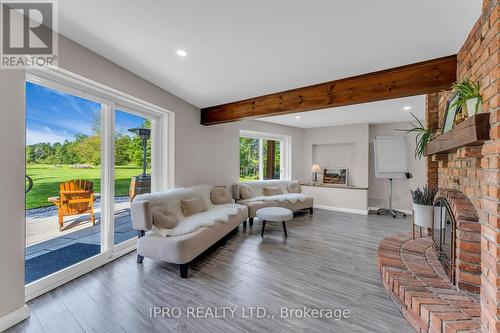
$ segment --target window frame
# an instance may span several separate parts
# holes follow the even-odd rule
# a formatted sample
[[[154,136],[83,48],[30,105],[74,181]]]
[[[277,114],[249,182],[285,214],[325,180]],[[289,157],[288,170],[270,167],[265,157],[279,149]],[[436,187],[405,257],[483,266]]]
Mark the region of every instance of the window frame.
[[[101,213],[102,224],[101,235],[101,253],[29,284],[25,285],[25,300],[28,301],[136,249],[137,238],[133,238],[115,246],[114,241],[114,162],[115,110],[124,111],[154,119],[152,123],[152,166],[152,191],[166,190],[174,187],[174,165],[175,113],[115,89],[109,87],[55,66],[54,68],[31,68],[26,70],[25,82],[30,82],[89,100],[97,102],[101,104],[100,114],[101,118]]]
[[[259,180],[264,180],[264,173],[263,166],[264,162],[263,153],[263,140],[280,141],[280,180],[291,180],[291,159],[292,155],[291,144],[292,138],[288,135],[277,134],[273,133],[263,132],[252,130],[240,129],[238,141],[242,137],[254,139],[259,139]],[[241,160],[238,160],[239,165]],[[237,169],[240,170],[240,167]],[[241,177],[241,174],[238,176]]]

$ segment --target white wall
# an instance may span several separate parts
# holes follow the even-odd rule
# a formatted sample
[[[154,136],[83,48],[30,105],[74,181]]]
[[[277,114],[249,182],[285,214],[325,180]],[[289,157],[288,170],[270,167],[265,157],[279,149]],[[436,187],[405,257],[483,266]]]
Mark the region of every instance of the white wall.
[[[240,130],[250,130],[283,135],[291,136],[292,150],[292,159],[291,163],[292,173],[292,179],[302,179],[304,176],[302,166],[303,148],[304,130],[299,128],[273,124],[259,121],[248,120],[239,122],[201,127],[202,141],[198,144],[203,146],[203,164],[199,171],[199,178],[202,183],[212,184],[229,185],[239,180],[239,136]]]
[[[24,303],[24,256],[25,240],[24,193],[25,155],[24,151],[25,139],[25,72],[21,70],[0,70],[0,150],[3,154],[2,165],[3,175],[0,179],[0,213],[2,214],[0,226],[0,304],[0,318],[22,307]],[[197,108],[133,74],[87,49],[61,36],[59,42],[59,66],[65,69],[95,81],[175,112],[175,185],[180,186],[198,183],[201,178],[198,171],[203,164],[203,146],[199,144],[202,140],[199,122],[200,113]]]
[[[393,179],[393,207],[397,209],[412,210],[411,200],[409,191],[418,187],[424,186],[426,182],[426,169],[425,158],[418,160],[414,159],[415,141],[415,134],[408,134],[394,129],[404,129],[409,128],[408,122],[401,122],[399,123],[390,123],[386,124],[370,125],[369,130],[370,139],[369,154],[369,181],[368,204],[371,207],[388,207],[389,183],[388,179],[378,179],[375,177],[374,162],[373,138],[376,136],[405,136],[407,140],[409,154],[408,159],[408,165],[409,171],[414,177],[410,179]]]
[[[368,187],[368,139],[369,131],[368,124],[357,124],[352,125],[307,129],[304,136],[304,146],[302,167],[304,180],[311,181],[311,167],[313,163],[320,163],[321,168],[328,167],[348,167],[350,185],[362,187]]]

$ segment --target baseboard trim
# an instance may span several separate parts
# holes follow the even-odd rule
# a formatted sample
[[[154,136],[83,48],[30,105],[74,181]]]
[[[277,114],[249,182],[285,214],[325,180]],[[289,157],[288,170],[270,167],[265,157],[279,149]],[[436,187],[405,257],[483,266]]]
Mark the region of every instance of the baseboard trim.
[[[408,210],[404,209],[394,208],[394,209],[402,212],[406,214],[407,215],[412,215],[413,213],[413,211],[412,210]],[[376,211],[381,208],[385,208],[383,207],[368,207],[368,211]]]
[[[26,319],[30,316],[30,308],[26,305],[24,305],[24,306],[0,318],[0,332],[2,332],[7,329],[22,321]]]
[[[365,215],[368,215],[368,210],[362,210],[347,208],[330,206],[318,205],[314,205],[314,208],[326,210],[342,212],[349,213]]]

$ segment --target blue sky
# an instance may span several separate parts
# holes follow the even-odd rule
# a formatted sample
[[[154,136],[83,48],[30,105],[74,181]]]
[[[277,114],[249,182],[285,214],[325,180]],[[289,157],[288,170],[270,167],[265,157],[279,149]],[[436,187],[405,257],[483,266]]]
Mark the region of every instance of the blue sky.
[[[26,144],[31,144],[45,142],[55,143],[73,139],[76,134],[92,134],[92,125],[94,120],[98,115],[100,111],[100,104],[95,102],[47,88],[27,81],[26,86]],[[139,127],[144,123],[144,118],[116,110],[115,119],[115,127],[117,131],[121,130],[125,132],[129,128]]]

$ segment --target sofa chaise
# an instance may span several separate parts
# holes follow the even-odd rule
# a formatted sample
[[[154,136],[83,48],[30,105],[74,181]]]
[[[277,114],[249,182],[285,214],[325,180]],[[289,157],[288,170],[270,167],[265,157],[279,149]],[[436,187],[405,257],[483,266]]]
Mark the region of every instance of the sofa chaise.
[[[293,211],[305,210],[309,210],[310,214],[313,214],[314,199],[301,194],[301,189],[298,181],[270,180],[264,180],[262,181],[250,181],[237,183],[232,186],[232,194],[237,203],[248,206],[249,224],[252,225],[258,209],[268,207],[280,207],[287,208]]]
[[[230,202],[219,204],[213,204],[211,197],[213,186],[203,185],[186,188],[180,188],[163,192],[138,195],[131,204],[131,211],[133,227],[138,231],[139,238],[137,242],[137,262],[142,264],[144,257],[151,258],[171,263],[179,264],[181,278],[186,278],[188,274],[188,263],[223,238],[242,223],[248,219],[248,211],[246,206],[234,203],[228,191],[227,196]],[[157,227],[154,222],[154,215],[155,209],[165,209],[179,222],[173,229],[162,229]],[[183,199],[202,198],[207,210],[186,217],[181,206]]]

